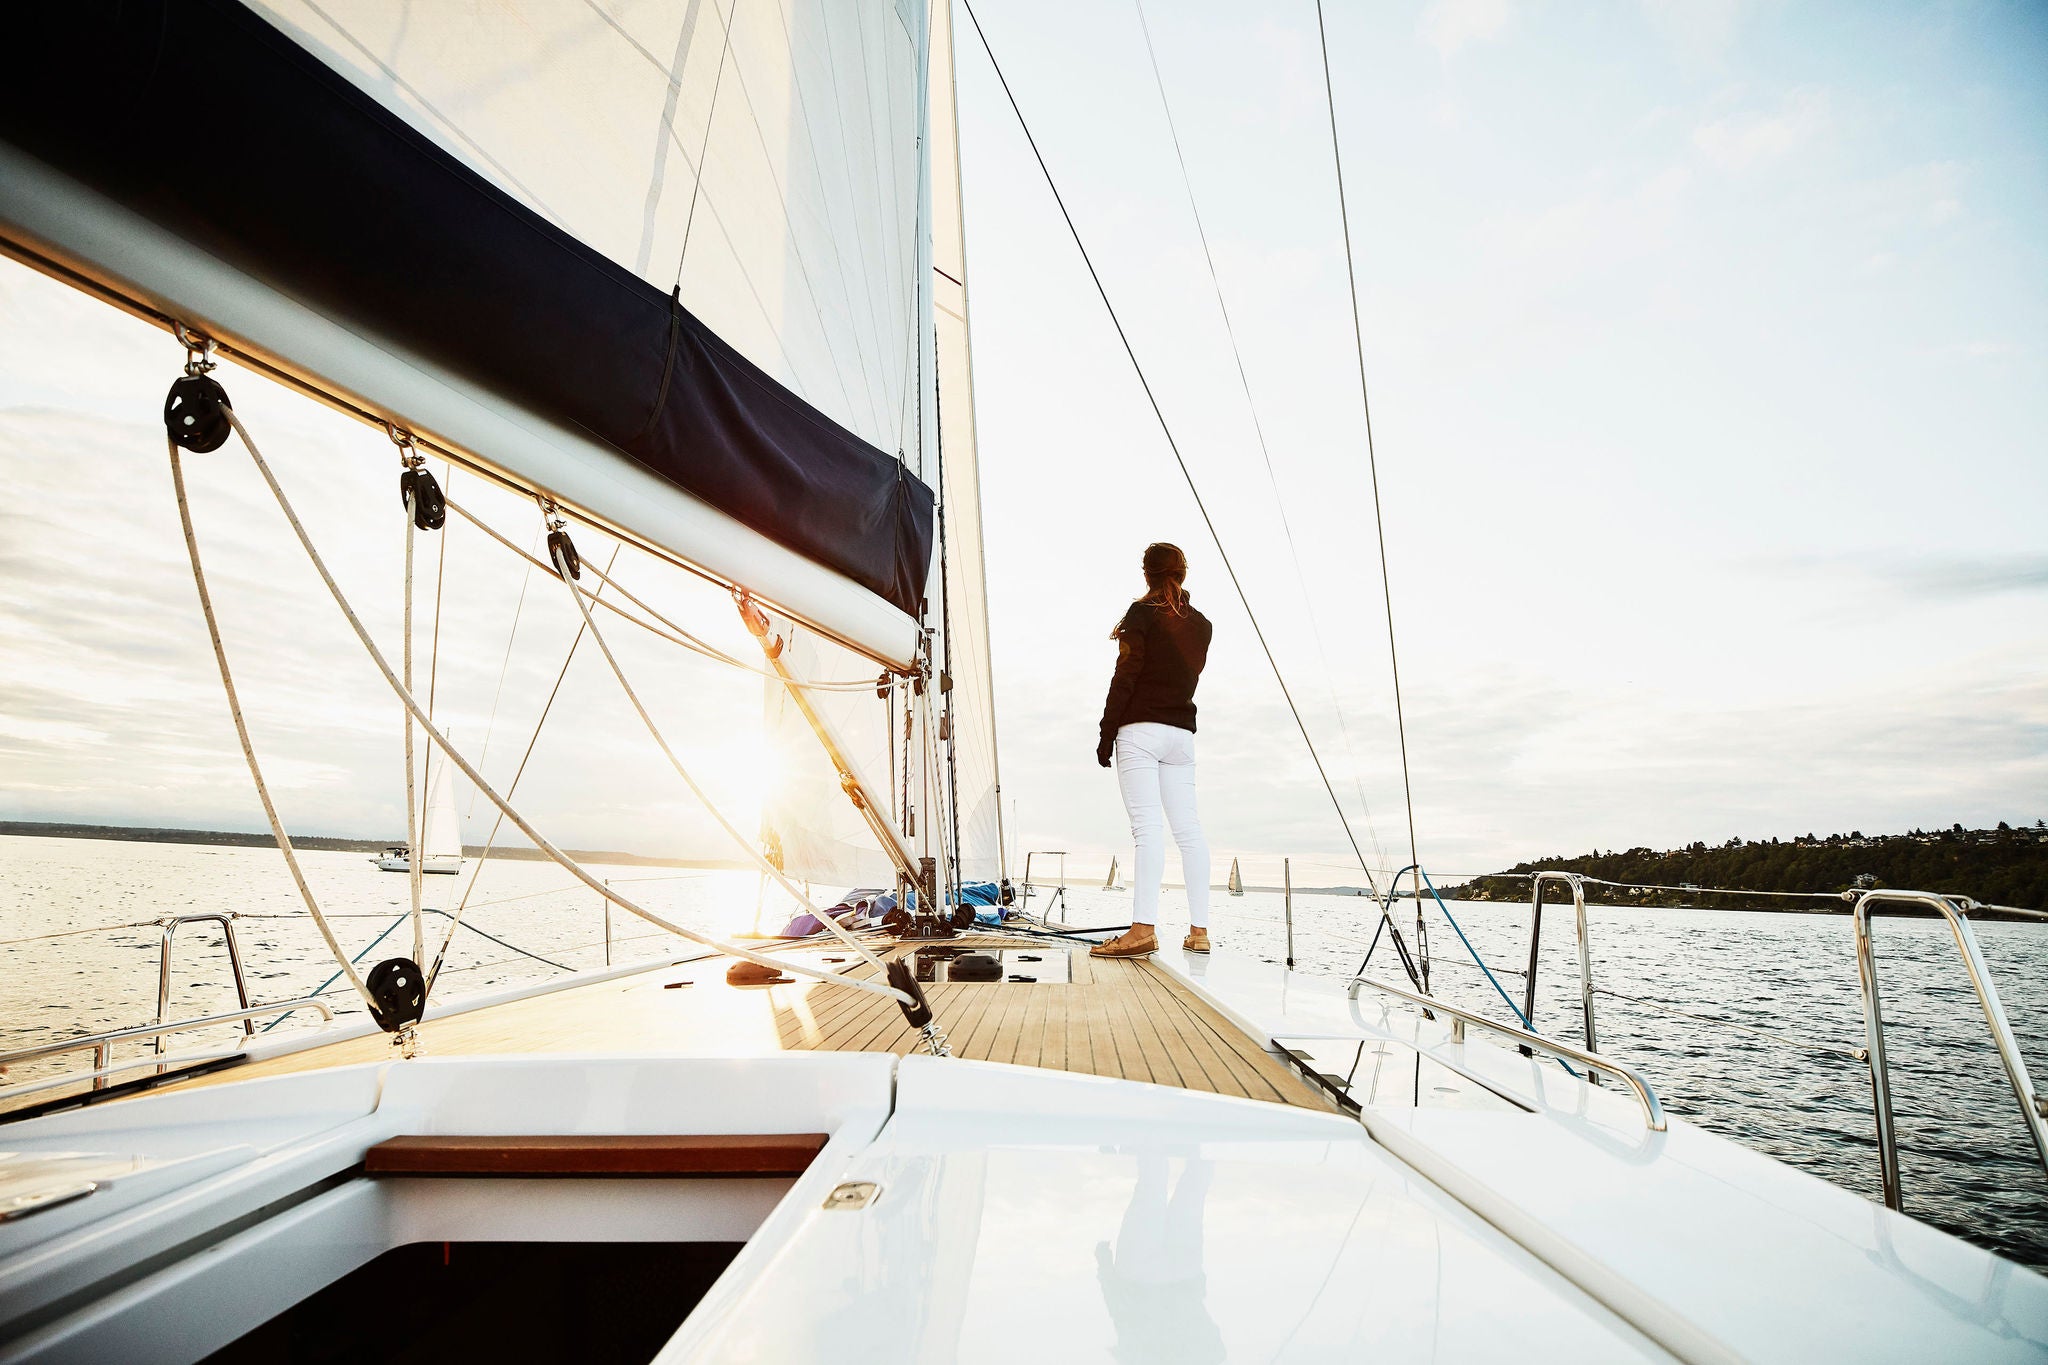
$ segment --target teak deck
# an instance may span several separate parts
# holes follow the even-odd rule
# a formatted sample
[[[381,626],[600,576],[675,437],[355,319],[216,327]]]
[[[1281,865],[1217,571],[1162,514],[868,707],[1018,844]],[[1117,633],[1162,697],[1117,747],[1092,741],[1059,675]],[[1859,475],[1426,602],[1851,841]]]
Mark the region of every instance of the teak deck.
[[[1071,955],[1071,983],[943,983],[927,986],[928,998],[956,1056],[1127,1079],[1303,1107],[1328,1109],[1329,1103],[1297,1074],[1149,960],[1093,960],[1079,947]],[[504,1003],[429,1021],[419,1030],[421,1056],[583,1052],[736,1055],[805,1050],[910,1053],[922,1046],[892,999],[800,979],[789,984],[734,988],[723,981],[728,959],[720,957]],[[195,1077],[189,1086],[386,1059],[393,1054],[389,1040],[380,1034],[320,1046]],[[954,941],[965,946],[1061,949],[1038,941],[981,936]],[[866,976],[872,969],[858,963],[847,974]],[[919,945],[899,944],[889,954],[907,953]]]

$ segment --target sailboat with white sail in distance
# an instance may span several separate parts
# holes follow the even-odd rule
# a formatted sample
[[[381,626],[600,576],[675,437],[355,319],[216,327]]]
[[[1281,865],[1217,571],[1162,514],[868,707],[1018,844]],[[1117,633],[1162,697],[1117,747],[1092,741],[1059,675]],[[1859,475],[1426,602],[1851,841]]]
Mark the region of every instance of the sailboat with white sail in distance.
[[[420,850],[420,871],[425,874],[448,875],[460,874],[463,863],[460,819],[454,794],[452,764],[430,760],[428,765],[431,773]],[[383,871],[409,873],[413,867],[409,845],[387,849],[377,860],[378,867]]]
[[[0,250],[165,333],[164,525],[181,537],[226,710],[294,892],[336,959],[336,993],[268,1000],[0,1053],[0,1360],[178,1362],[387,1355],[612,1361],[1080,1359],[2033,1360],[2048,1358],[2048,1281],[1903,1213],[1872,956],[1865,976],[1885,1208],[1668,1114],[1651,1079],[1597,1025],[1582,884],[1536,878],[1531,970],[1545,892],[1574,899],[1584,1012],[1564,1039],[1535,1017],[1535,992],[1480,1013],[1432,991],[1424,913],[1456,923],[1414,866],[1412,929],[1395,885],[1373,887],[1388,949],[1341,978],[1229,951],[1092,959],[1092,931],[1027,914],[1007,860],[990,649],[954,72],[956,47],[995,50],[964,2],[793,0],[774,5],[129,0],[24,11],[0,60]],[[465,911],[401,913],[414,945],[362,969],[291,840],[297,806],[238,700],[236,595],[208,575],[215,523],[191,513],[244,479],[311,569],[309,609],[337,615],[428,754],[420,871],[463,853],[452,793],[458,772],[500,832],[537,848],[604,914],[605,965],[487,994],[454,995],[442,970]],[[519,784],[449,737],[416,607],[433,536],[471,535],[573,610],[584,654],[655,755],[816,933],[730,942],[670,917],[561,850]],[[380,636],[297,507],[304,457],[232,407],[235,392],[277,382],[357,417],[403,487],[402,640]],[[711,799],[661,689],[714,668],[754,704],[785,781],[745,831]],[[715,585],[757,647],[723,648],[649,585],[680,574]],[[2002,1051],[2011,1034],[1955,902],[1923,898],[1950,922]],[[611,920],[639,917],[659,951],[613,962]],[[2023,1060],[2002,1054],[2045,1162],[2048,1136]],[[518,495],[525,520],[500,519],[461,491],[479,478]],[[823,907],[806,885],[867,887]]]

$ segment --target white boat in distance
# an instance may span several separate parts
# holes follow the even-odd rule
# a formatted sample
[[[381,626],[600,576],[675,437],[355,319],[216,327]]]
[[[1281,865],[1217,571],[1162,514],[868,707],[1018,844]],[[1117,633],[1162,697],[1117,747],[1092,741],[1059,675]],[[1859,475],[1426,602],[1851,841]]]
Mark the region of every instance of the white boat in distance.
[[[18,260],[167,331],[169,466],[161,516],[183,535],[196,582],[190,629],[209,638],[230,700],[232,663],[191,502],[218,503],[245,479],[318,572],[307,610],[335,609],[435,754],[605,910],[606,961],[514,989],[451,997],[414,897],[411,952],[360,973],[298,858],[238,704],[227,704],[279,851],[345,982],[319,994],[71,1037],[0,1055],[0,1361],[158,1364],[313,1359],[683,1361],[1891,1362],[2048,1360],[2048,1280],[1902,1212],[1872,957],[1864,959],[1883,1206],[1666,1114],[1652,1081],[1597,1038],[1584,888],[1572,879],[1583,1006],[1571,1041],[1537,1031],[1533,1003],[1480,1014],[1431,992],[1427,939],[1394,923],[1397,886],[1376,887],[1391,960],[1336,978],[1230,952],[1096,960],[1087,933],[967,903],[970,883],[1008,888],[989,656],[953,72],[955,7],[898,0],[785,0],[775,5],[129,0],[23,7],[0,54],[0,246]],[[325,564],[287,489],[318,486],[318,463],[242,423],[208,371],[225,356],[237,388],[278,380],[361,417],[379,461],[397,440],[409,546],[453,515],[503,548],[502,571],[564,596],[679,788],[703,792],[636,688],[693,688],[712,664],[762,695],[772,737],[803,740],[814,769],[735,844],[825,928],[808,940],[726,942],[669,919],[576,862],[448,737]],[[760,657],[724,654],[633,591],[667,574],[698,574],[733,592]],[[1952,926],[2043,1159],[2048,1130],[1959,907],[1923,896]],[[439,463],[533,498],[529,520],[501,528],[442,494]],[[805,895],[801,881],[896,889],[890,918],[853,929]],[[665,642],[664,666],[628,669],[606,640],[629,626]],[[646,919],[660,952],[611,962],[611,917]]]
[[[433,875],[454,875],[461,871],[463,864],[460,821],[453,790],[452,765],[430,758],[428,766],[432,776],[423,825],[421,873]],[[389,872],[410,873],[412,866],[411,850],[407,844],[388,848],[376,860],[378,867]]]

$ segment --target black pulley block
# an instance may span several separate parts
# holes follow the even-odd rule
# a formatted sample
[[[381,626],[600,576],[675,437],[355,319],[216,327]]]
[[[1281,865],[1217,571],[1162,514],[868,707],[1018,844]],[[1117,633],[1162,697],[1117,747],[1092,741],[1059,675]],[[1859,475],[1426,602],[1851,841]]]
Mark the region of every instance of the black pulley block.
[[[380,962],[369,974],[366,985],[371,998],[370,1007],[373,1018],[385,1032],[396,1033],[421,1022],[425,1000],[425,973],[409,958],[400,957]]]
[[[433,531],[441,529],[445,525],[446,509],[445,498],[433,474],[425,468],[407,467],[400,474],[401,503],[411,506],[414,526],[421,531]]]
[[[550,530],[547,541],[551,560],[565,566],[571,579],[580,580],[580,559],[567,530]]]
[[[911,1028],[921,1029],[932,1021],[933,1013],[909,963],[900,958],[887,962],[887,980],[892,987],[910,996],[912,1002],[899,1004]]]
[[[976,907],[963,899],[954,906],[951,916],[951,922],[956,929],[965,929],[970,927],[976,922]]]
[[[998,900],[999,905],[1006,907],[1016,903],[1016,890],[1013,883],[1005,877],[1001,882],[999,887]]]
[[[180,447],[201,453],[215,451],[226,442],[233,430],[226,412],[231,406],[227,393],[217,381],[204,374],[187,374],[176,379],[169,390],[164,409],[164,420],[170,440]]]

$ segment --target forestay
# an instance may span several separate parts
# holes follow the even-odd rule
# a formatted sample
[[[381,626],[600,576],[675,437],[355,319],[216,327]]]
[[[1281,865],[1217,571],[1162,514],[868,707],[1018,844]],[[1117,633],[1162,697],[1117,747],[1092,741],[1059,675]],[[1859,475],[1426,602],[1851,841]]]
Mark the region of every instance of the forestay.
[[[88,280],[136,306],[204,327],[246,355],[582,509],[646,545],[760,593],[876,658],[907,663],[933,542],[931,490],[898,460],[918,435],[918,321],[925,307],[919,164],[924,7],[883,1],[803,0],[760,6],[509,0],[492,6],[193,0],[180,4],[83,4],[35,11],[18,21],[0,92],[0,234],[16,252]]]

